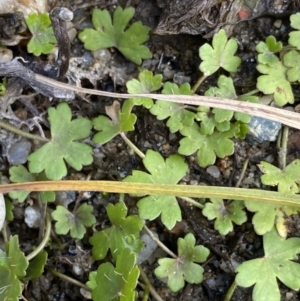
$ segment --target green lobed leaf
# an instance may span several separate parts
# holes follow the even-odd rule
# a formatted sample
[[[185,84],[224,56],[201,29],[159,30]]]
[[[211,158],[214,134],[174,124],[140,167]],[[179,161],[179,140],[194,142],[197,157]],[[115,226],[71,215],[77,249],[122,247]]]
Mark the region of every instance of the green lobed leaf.
[[[96,288],[97,284],[96,280],[97,274],[97,272],[95,271],[91,272],[89,274],[89,281],[86,283],[87,287],[91,289],[92,290],[94,290]]]
[[[212,135],[201,135],[199,127],[195,122],[191,127],[183,129],[179,132],[186,137],[180,140],[180,146],[178,150],[179,154],[188,156],[196,152],[197,152],[198,164],[203,167],[214,164],[216,157],[223,158],[234,153],[234,142],[229,139],[236,134],[236,127],[233,125],[230,126],[230,130],[223,132],[219,132],[215,131]]]
[[[291,26],[292,27],[296,29],[298,29],[298,31],[293,31],[289,33],[289,39],[288,43],[292,46],[297,47],[295,48],[300,49],[300,13],[297,13],[290,16]]]
[[[266,42],[259,42],[256,47],[256,51],[259,53],[258,58],[258,62],[262,64],[267,64],[270,66],[277,63],[278,59],[276,55],[273,53],[280,52],[282,48],[282,44],[281,42],[277,42],[275,37],[273,36],[269,36],[266,38]]]
[[[199,69],[204,73],[204,76],[208,76],[214,73],[221,67],[229,72],[236,72],[241,62],[240,58],[234,55],[238,48],[238,45],[235,39],[227,39],[226,31],[222,29],[218,33],[214,35],[212,43],[212,47],[207,43],[199,48],[199,56],[203,61],[200,65]]]
[[[133,94],[146,94],[159,90],[162,86],[162,76],[161,74],[153,75],[152,71],[147,70],[143,70],[143,71],[139,73],[138,78],[140,80],[134,79],[129,80],[126,84],[127,90],[128,88],[128,93]],[[134,98],[133,101],[134,105],[142,105],[146,108],[150,109],[153,104],[153,100],[150,98]]]
[[[95,301],[134,301],[136,298],[136,293],[135,288],[136,288],[139,275],[139,270],[136,264],[136,255],[127,248],[124,248],[117,257],[116,262],[116,268],[110,263],[104,263],[99,266],[97,272],[96,276],[93,275],[90,284],[92,287],[92,299]]]
[[[150,28],[141,24],[141,22],[135,22],[128,27],[128,25],[134,14],[134,9],[130,7],[123,10],[119,5],[113,14],[113,21],[111,18],[107,10],[94,9],[92,15],[92,21],[95,29],[84,29],[79,35],[79,39],[83,42],[86,49],[93,51],[104,48],[115,47],[129,60],[139,65],[140,65],[143,59],[151,58],[151,53],[148,47],[141,45],[148,40]]]
[[[6,249],[7,259],[6,263],[12,274],[18,277],[24,276],[29,263],[24,254],[20,249],[19,246],[19,242],[18,237],[16,234],[15,236],[11,236],[9,242],[6,243]]]
[[[175,259],[167,258],[163,258],[158,260],[159,266],[154,271],[156,275],[161,278],[166,278],[168,279],[167,283],[170,289],[174,292],[176,292],[183,288],[186,281],[192,284],[195,283],[197,284],[203,282],[203,275],[204,269],[199,265],[194,262],[200,263],[206,261],[209,254],[209,250],[203,246],[199,245],[195,246],[196,240],[193,234],[189,233],[183,238],[179,238],[177,242],[178,244],[178,257]]]
[[[216,219],[214,225],[215,229],[219,231],[219,234],[226,235],[233,230],[233,222],[238,225],[240,225],[246,222],[247,218],[246,214],[244,210],[244,206],[243,201],[239,201],[235,200],[226,205],[222,199],[218,199],[212,198],[209,202],[205,203],[205,206],[201,213],[210,220]]]
[[[103,259],[106,255],[110,248],[112,256],[116,259],[119,254],[126,248],[130,248],[133,252],[137,253],[141,250],[143,245],[140,239],[139,240],[140,232],[144,225],[144,221],[140,217],[136,215],[127,216],[127,208],[124,202],[120,202],[115,205],[109,204],[106,209],[109,219],[112,225],[111,227],[95,233],[93,235],[89,240],[90,243],[93,247],[92,251],[93,257],[97,260]]]
[[[257,70],[264,75],[259,76],[257,82],[257,88],[265,94],[274,94],[274,99],[277,105],[282,106],[288,103],[294,103],[294,95],[291,86],[290,82],[286,79],[286,73],[288,68],[283,65],[282,62],[277,59],[277,62],[271,65],[257,64]]]
[[[14,301],[18,301],[20,296],[21,296],[22,290],[22,284],[20,280],[7,268],[0,266],[0,277],[1,281],[0,286],[0,300],[6,301],[7,300]]]
[[[120,129],[119,130],[120,132],[124,132],[133,131],[135,123],[136,123],[137,117],[135,114],[131,113],[132,109],[134,105],[135,104],[134,99],[127,99],[123,104],[122,108],[118,113],[119,125]]]
[[[48,180],[45,175],[44,173],[38,174],[33,174],[29,173],[27,169],[22,165],[17,165],[19,166],[14,166],[9,169],[10,179],[11,182],[16,183],[28,182],[41,181],[46,181]],[[16,199],[20,202],[24,202],[25,200],[31,192],[29,191],[13,191],[9,193],[9,197],[12,199]],[[45,192],[40,192],[41,200],[43,203],[50,202],[54,202],[55,198],[55,193],[52,191],[47,191]]]
[[[51,22],[48,13],[40,13],[42,14],[31,13],[25,20],[29,30],[33,34],[27,46],[28,53],[32,53],[36,56],[40,56],[42,54],[47,54],[51,53],[54,49],[54,44],[56,43],[56,39],[54,35],[53,30],[51,26]]]
[[[300,170],[299,168],[300,160],[296,159],[287,166],[282,170],[278,168],[267,162],[262,161],[258,166],[264,174],[261,177],[262,184],[274,186],[278,186],[278,191],[284,193],[298,193],[299,189],[298,184],[300,180]]]
[[[26,271],[26,276],[22,279],[25,280],[30,280],[39,278],[42,274],[43,274],[45,265],[47,261],[48,255],[46,251],[44,250],[42,250],[38,255],[31,260],[28,267]]]
[[[28,182],[32,182],[36,179],[35,175],[31,174],[27,170],[23,165],[18,165],[20,166],[14,166],[10,167],[9,171],[10,177],[10,181],[16,183]],[[9,193],[9,197],[12,199],[16,199],[20,202],[24,202],[30,193],[31,192],[25,191],[13,191]]]
[[[144,159],[143,160],[143,164],[149,173],[134,170],[132,176],[128,176],[123,180],[126,182],[154,183],[165,184],[176,184],[186,174],[188,166],[180,155],[173,155],[165,160],[160,154],[151,150],[148,150]],[[175,196],[151,195],[152,196],[145,197],[140,200],[137,205],[139,209],[140,218],[152,220],[161,215],[161,219],[163,223],[168,229],[172,229],[175,225],[177,221],[181,221],[181,211]]]
[[[12,202],[10,200],[6,199],[5,200],[5,207],[6,211],[5,218],[6,221],[12,221],[14,219],[13,210],[14,206]]]
[[[106,111],[110,118],[105,116],[101,115],[94,119],[93,118],[93,123],[94,127],[98,132],[93,138],[94,143],[104,144],[111,140],[116,136],[122,132],[133,131],[137,118],[135,114],[131,113],[132,109],[134,106],[134,99],[127,99],[123,104],[121,111],[118,103],[114,102],[113,106],[106,106]]]
[[[236,99],[237,98],[235,90],[232,79],[228,77],[221,75],[218,79],[218,87],[212,87],[208,89],[205,93],[205,96],[217,97],[222,98]],[[217,123],[221,123],[223,122],[230,121],[234,114],[234,112],[233,111],[216,108],[215,107],[212,111],[214,114],[214,118]]]
[[[300,252],[300,238],[293,238],[285,239],[280,237],[275,229],[274,229],[267,233],[263,236],[264,252],[264,257],[247,261],[237,267],[237,271],[238,273],[235,280],[238,286],[247,287],[254,285],[254,287],[252,296],[254,301],[266,301],[264,300],[280,301],[280,293],[277,281],[277,278],[288,287],[294,290],[299,290],[300,286],[300,271],[299,264],[291,260],[297,260]]]
[[[151,107],[150,112],[157,117],[158,120],[163,120],[169,117],[167,124],[169,128],[171,133],[175,133],[184,127],[188,127],[192,125],[197,114],[186,109],[186,105],[178,103],[175,103],[164,101],[159,100]],[[179,87],[174,83],[166,82],[162,91],[162,94],[185,95],[192,95],[193,93],[188,83],[183,84]]]
[[[263,235],[270,231],[274,226],[280,216],[281,216],[283,212],[285,216],[289,216],[297,213],[297,209],[289,206],[281,206],[281,207],[266,203],[262,202],[258,203],[249,201],[245,201],[245,206],[247,210],[255,213],[252,219],[252,223],[254,227],[255,231],[258,235]]]
[[[19,248],[19,243],[18,236],[14,235],[16,236],[11,236],[9,242],[7,242],[5,246],[6,252],[5,252],[0,249],[0,280],[1,278],[0,287],[0,300],[8,300],[17,301],[21,295],[22,289],[22,284],[19,278],[25,275],[27,267],[29,263],[24,254]]]
[[[57,234],[66,234],[70,231],[71,237],[75,238],[82,239],[86,231],[86,227],[91,227],[96,221],[95,217],[92,213],[93,207],[84,203],[76,209],[74,213],[71,212],[64,207],[60,205],[56,207],[56,210],[52,212],[53,219],[57,221],[55,225],[55,230]]]
[[[197,109],[197,117],[196,119],[201,122],[200,126],[199,131],[202,135],[212,135],[216,128],[219,132],[224,132],[229,130],[230,128],[230,122],[226,121],[219,123],[215,120],[215,116],[212,112],[211,108],[203,106],[199,106]]]
[[[65,161],[78,172],[85,165],[91,164],[93,160],[92,153],[92,149],[89,145],[75,141],[86,138],[89,136],[92,126],[92,122],[85,118],[78,118],[72,121],[72,113],[68,103],[61,103],[55,108],[48,108],[48,117],[51,127],[51,141],[44,145],[28,157],[29,165],[29,171],[32,173],[39,173],[45,170],[46,177],[51,180],[58,180],[67,175],[67,169]]]
[[[235,119],[243,123],[249,123],[251,119],[251,115],[239,112],[235,112],[234,115]],[[244,96],[239,96],[239,100],[253,103],[260,103],[259,98],[256,96],[246,95],[242,95]]]
[[[292,50],[283,55],[283,62],[285,66],[289,68],[286,73],[287,75],[287,79],[291,82],[299,81],[300,79],[299,71],[300,69],[300,56],[299,52],[295,50]]]
[[[93,140],[95,143],[104,144],[111,140],[120,133],[120,131],[119,124],[115,124],[111,119],[103,115],[101,115],[96,118],[93,119],[93,123],[94,127],[97,131],[100,131],[98,133],[94,135]]]

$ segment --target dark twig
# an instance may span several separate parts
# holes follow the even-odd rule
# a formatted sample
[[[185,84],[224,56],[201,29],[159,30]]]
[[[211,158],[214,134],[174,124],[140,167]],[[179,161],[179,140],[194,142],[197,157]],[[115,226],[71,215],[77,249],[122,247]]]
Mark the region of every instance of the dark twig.
[[[50,11],[50,17],[55,36],[57,40],[58,46],[58,55],[56,63],[56,67],[58,70],[58,77],[64,76],[67,71],[69,66],[70,54],[70,43],[68,34],[67,30],[67,26],[66,22],[73,20],[73,13],[69,9],[61,7],[56,7]]]

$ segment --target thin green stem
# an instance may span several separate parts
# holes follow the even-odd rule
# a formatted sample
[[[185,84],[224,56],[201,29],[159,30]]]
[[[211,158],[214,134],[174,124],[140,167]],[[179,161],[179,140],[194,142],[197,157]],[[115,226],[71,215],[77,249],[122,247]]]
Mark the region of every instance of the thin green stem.
[[[55,270],[50,268],[48,268],[46,269],[54,275],[64,280],[69,282],[70,283],[83,288],[89,291],[91,291],[91,289],[81,282],[75,279],[70,277]]]
[[[124,202],[125,198],[125,194],[124,193],[120,193],[119,196],[119,202]]]
[[[144,228],[149,235],[161,249],[162,249],[168,254],[172,257],[176,259],[177,257],[177,255],[175,254],[162,243],[152,232],[145,224]]]
[[[26,256],[26,259],[29,261],[39,254],[44,248],[48,242],[50,237],[51,231],[51,220],[50,215],[51,214],[47,213],[46,220],[46,229],[45,234],[43,239],[37,248],[32,252]]]
[[[198,80],[194,85],[191,90],[192,90],[193,93],[195,93],[201,84],[207,77],[208,76],[203,75],[203,76],[198,79]]]
[[[151,294],[156,301],[164,301],[159,295],[150,282],[146,274],[142,268],[143,267],[139,266],[140,273],[140,277],[141,277],[145,284],[144,292],[148,288]],[[143,300],[144,301],[144,297]]]
[[[37,140],[45,142],[49,142],[49,139],[41,137],[41,136],[34,135],[27,132],[21,130],[7,123],[6,123],[2,120],[0,120],[0,127],[1,127],[7,130],[16,134],[30,139]]]
[[[7,227],[7,223],[8,222],[4,221],[2,229],[2,231],[1,231],[3,236],[4,242],[8,242],[9,238],[8,239]]]
[[[236,282],[234,280],[226,294],[225,299],[224,297],[224,301],[230,301],[233,295],[235,290],[236,290],[237,286]]]
[[[281,144],[281,145],[279,153],[279,165],[280,169],[284,169],[286,167],[286,163],[287,147],[288,138],[289,132],[289,128],[288,126],[284,126],[282,131]]]
[[[188,197],[181,197],[180,195],[179,199],[180,198],[186,202],[192,204],[192,205],[201,209],[203,209],[205,206],[202,204],[201,204],[193,199]]]
[[[259,92],[259,90],[257,89],[255,89],[253,90],[241,95],[239,95],[239,97],[242,96],[250,96]]]
[[[145,158],[145,154],[144,154],[129,140],[124,132],[121,132],[120,135],[122,138],[127,144],[139,157],[143,159]]]

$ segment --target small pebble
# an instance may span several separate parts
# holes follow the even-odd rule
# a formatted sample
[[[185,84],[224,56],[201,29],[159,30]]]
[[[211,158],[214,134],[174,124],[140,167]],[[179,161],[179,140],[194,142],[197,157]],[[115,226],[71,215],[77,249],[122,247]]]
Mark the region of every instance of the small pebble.
[[[219,178],[220,174],[220,171],[217,166],[213,165],[211,166],[209,166],[206,170],[207,173],[211,175],[211,176],[215,178]]]
[[[111,58],[111,54],[109,50],[107,49],[100,49],[96,51],[93,51],[92,53],[93,57],[103,63],[107,63]]]
[[[147,260],[152,254],[157,247],[157,245],[154,240],[150,237],[148,233],[145,232],[141,234],[141,240],[142,240],[144,244],[144,248],[141,251],[138,256],[138,264],[140,264]],[[153,234],[157,237],[158,237],[157,233],[152,231]]]
[[[4,47],[0,47],[0,63],[6,63],[11,61],[13,57],[13,53],[12,50],[8,49]]]
[[[274,24],[274,27],[279,28],[282,26],[282,20],[278,19],[274,22],[273,26]]]
[[[69,204],[75,201],[76,196],[74,191],[63,191],[61,192],[57,192],[56,195],[56,204],[64,206],[66,208],[67,208]]]
[[[75,275],[79,276],[83,275],[84,272],[82,268],[79,264],[75,263],[72,265],[72,270]]]
[[[286,295],[286,300],[292,300],[294,296],[293,292],[287,292]]]
[[[248,125],[249,129],[249,132],[246,140],[250,143],[256,144],[255,143],[255,141],[259,143],[261,143],[264,141],[275,141],[282,126],[282,124],[278,122],[259,117],[253,116],[255,117],[252,117]]]
[[[27,161],[28,156],[31,150],[31,143],[27,141],[19,141],[13,144],[12,144],[7,153],[7,158],[10,164],[13,165],[18,165],[26,163]]]
[[[41,213],[38,207],[34,206],[30,206],[25,209],[25,223],[26,223],[28,227],[33,228],[39,228],[40,224],[41,217]]]
[[[185,76],[183,72],[179,72],[175,74],[173,78],[174,83],[179,84],[177,85],[181,85],[185,83],[190,83],[191,81],[191,77],[187,76]]]
[[[176,72],[172,70],[171,71],[168,67],[164,69],[163,74],[164,78],[167,79],[173,79],[173,77],[175,73]]]

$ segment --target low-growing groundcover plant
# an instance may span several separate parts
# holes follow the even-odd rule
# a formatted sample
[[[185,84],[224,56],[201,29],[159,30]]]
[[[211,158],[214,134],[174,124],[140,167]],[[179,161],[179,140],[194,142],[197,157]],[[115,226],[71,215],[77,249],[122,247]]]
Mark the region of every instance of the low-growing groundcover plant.
[[[212,45],[206,44],[200,47],[199,54],[202,61],[199,67],[203,75],[193,88],[188,84],[177,85],[172,82],[163,82],[161,75],[142,69],[138,77],[126,83],[129,94],[148,93],[148,98],[128,98],[122,105],[117,101],[105,108],[107,115],[101,115],[91,120],[85,117],[74,118],[70,106],[64,102],[48,109],[51,138],[44,138],[45,144],[30,154],[27,165],[14,166],[9,169],[9,178],[12,183],[28,182],[16,191],[11,184],[0,186],[0,191],[10,191],[8,199],[0,198],[0,224],[5,240],[5,250],[0,250],[0,300],[17,300],[21,296],[24,283],[39,277],[47,266],[47,249],[55,248],[49,243],[53,220],[55,233],[80,240],[85,236],[91,247],[92,257],[98,264],[97,270],[90,271],[86,284],[70,279],[88,292],[94,301],[132,301],[136,299],[139,276],[145,292],[145,301],[149,290],[156,300],[162,300],[150,283],[138,262],[139,253],[143,248],[140,231],[147,229],[146,222],[159,218],[164,226],[170,231],[182,218],[182,212],[177,199],[183,199],[210,220],[214,220],[214,226],[223,236],[234,230],[234,224],[241,225],[247,221],[247,211],[254,213],[252,223],[256,233],[263,236],[263,256],[239,264],[236,269],[236,277],[225,299],[230,299],[236,285],[243,287],[253,286],[253,300],[280,300],[278,280],[293,290],[300,289],[300,271],[297,256],[300,252],[300,238],[287,238],[285,217],[298,212],[300,207],[299,187],[300,177],[300,160],[295,160],[286,166],[284,159],[280,168],[263,161],[259,166],[263,174],[261,180],[264,185],[277,187],[278,192],[216,187],[212,190],[208,187],[179,185],[188,171],[186,156],[196,154],[197,162],[202,168],[215,163],[217,159],[232,155],[234,151],[234,138],[244,139],[248,129],[249,115],[228,110],[200,106],[191,108],[183,103],[174,103],[161,100],[154,102],[150,94],[154,92],[165,94],[171,98],[175,95],[193,95],[202,81],[222,68],[225,73],[218,78],[217,86],[207,90],[204,95],[250,102],[259,102],[259,95],[237,95],[232,78],[226,72],[236,72],[242,60],[235,55],[238,46],[236,40],[227,38],[225,31],[221,30],[213,37]],[[257,45],[258,59],[257,69],[262,74],[257,81],[257,89],[264,94],[273,94],[275,103],[280,106],[295,102],[291,84],[299,81],[300,56],[297,42],[300,28],[300,14],[291,16],[291,26],[297,30],[290,33],[289,46],[285,48],[271,36]],[[139,65],[143,59],[151,57],[151,52],[143,44],[148,38],[149,29],[138,22],[128,25],[134,14],[133,8],[124,9],[117,7],[112,19],[108,11],[95,9],[93,13],[93,24],[96,29],[86,29],[78,35],[87,49],[93,50],[115,46],[127,59]],[[119,134],[128,145],[142,160],[145,170],[135,170],[121,182],[91,181],[70,182],[61,180],[68,175],[70,166],[77,171],[93,163],[93,149],[84,139],[92,137],[93,143],[104,144],[115,138]],[[166,253],[166,257],[158,259],[158,265],[153,273],[158,277],[165,280],[171,291],[176,292],[182,289],[186,283],[198,284],[203,281],[204,268],[200,265],[207,261],[210,255],[209,249],[198,244],[195,236],[190,233],[178,238],[176,255],[157,239],[157,243]],[[44,240],[26,257],[20,248],[18,235],[7,237],[7,222],[12,221],[13,200],[22,203],[31,191],[41,191],[38,197],[45,206],[49,204],[46,215]],[[159,153],[150,149],[144,154],[127,138],[126,133],[134,130],[137,117],[133,110],[135,106],[142,106],[159,120],[164,120],[171,133],[181,134],[178,152],[165,158]],[[120,193],[120,200],[115,204],[109,204],[106,208],[109,223],[103,229],[98,225],[91,204],[79,201],[71,208],[53,204],[56,190],[95,190]],[[40,49],[42,42],[34,37],[40,35],[51,34],[46,16],[38,17],[29,16],[27,23],[33,34],[34,43],[28,45],[28,51],[37,55],[49,51]],[[137,199],[137,212],[129,213],[124,199],[124,192]],[[53,273],[65,279],[69,278],[54,271]],[[283,140],[282,147],[286,148],[287,141]],[[51,38],[48,43],[55,43]],[[41,22],[43,26],[35,26]]]

